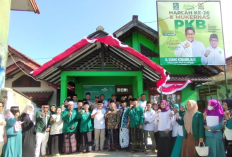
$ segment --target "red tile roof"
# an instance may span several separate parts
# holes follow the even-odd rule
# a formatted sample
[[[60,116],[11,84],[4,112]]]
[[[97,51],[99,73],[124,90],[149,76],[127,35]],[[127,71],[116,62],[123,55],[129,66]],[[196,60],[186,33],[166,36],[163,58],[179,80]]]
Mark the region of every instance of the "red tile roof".
[[[9,45],[8,44],[8,49],[9,53],[10,53],[17,56],[18,57],[23,61],[26,63],[27,63],[27,65],[33,69],[33,70],[39,68],[41,65],[32,59],[22,53]]]
[[[48,104],[49,101],[53,94],[53,91],[44,91],[40,92],[21,92],[34,102],[38,105],[47,104]]]
[[[40,14],[40,11],[38,6],[36,2],[34,1],[36,0],[29,0],[33,8],[35,13]]]

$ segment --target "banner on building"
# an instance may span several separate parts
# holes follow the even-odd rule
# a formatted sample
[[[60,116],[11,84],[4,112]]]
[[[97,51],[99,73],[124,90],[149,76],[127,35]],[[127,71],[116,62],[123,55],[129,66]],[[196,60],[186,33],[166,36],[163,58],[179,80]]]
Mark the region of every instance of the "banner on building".
[[[107,99],[111,98],[111,95],[115,93],[115,86],[113,85],[83,85],[83,96],[85,96],[88,91],[91,95],[91,100],[94,101],[95,101],[94,98],[95,100],[95,96],[99,96],[99,98],[101,94],[104,94],[105,98],[106,101]]]
[[[157,4],[158,26],[159,28],[159,41],[160,61],[161,65],[225,65],[225,58],[223,36],[221,15],[221,11],[220,2],[170,2],[158,1]]]

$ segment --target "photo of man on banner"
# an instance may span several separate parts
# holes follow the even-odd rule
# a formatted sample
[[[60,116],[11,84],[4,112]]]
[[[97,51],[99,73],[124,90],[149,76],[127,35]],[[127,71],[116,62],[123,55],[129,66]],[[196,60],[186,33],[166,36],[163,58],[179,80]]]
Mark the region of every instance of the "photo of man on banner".
[[[215,34],[211,34],[209,39],[210,45],[210,46],[206,48],[202,56],[201,61],[203,65],[224,65],[225,63],[225,58],[223,49],[218,46],[218,41],[219,43],[218,36]]]
[[[203,43],[194,39],[195,37],[195,30],[191,27],[187,27],[185,30],[185,35],[187,40],[184,41],[179,44],[174,52],[175,56],[178,57],[201,57],[205,49],[205,47]]]

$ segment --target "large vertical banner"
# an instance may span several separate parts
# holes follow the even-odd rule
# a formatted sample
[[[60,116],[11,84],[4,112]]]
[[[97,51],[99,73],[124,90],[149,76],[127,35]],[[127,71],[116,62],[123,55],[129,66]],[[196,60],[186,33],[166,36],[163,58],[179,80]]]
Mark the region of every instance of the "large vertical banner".
[[[163,2],[157,1],[157,13],[158,17],[159,37],[159,41],[160,61],[161,65],[225,65],[225,60],[224,47],[222,27],[221,12],[220,2]]]
[[[5,74],[6,64],[8,56],[8,37],[10,17],[11,0],[0,0],[0,90],[1,92],[1,88],[4,86],[5,78]]]

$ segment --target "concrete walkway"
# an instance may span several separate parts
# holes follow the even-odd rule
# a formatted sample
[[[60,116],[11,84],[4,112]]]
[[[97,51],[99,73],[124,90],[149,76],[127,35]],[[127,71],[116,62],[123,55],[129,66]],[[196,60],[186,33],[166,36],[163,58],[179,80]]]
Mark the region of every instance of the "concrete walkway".
[[[129,152],[127,152],[123,150],[118,152],[113,151],[107,152],[100,152],[100,151],[96,153],[94,152],[88,153],[84,153],[82,154],[78,153],[70,155],[62,155],[59,157],[104,157],[108,156],[115,157],[133,157],[146,156],[151,157],[149,156],[156,157],[157,157],[157,154],[152,152],[149,150],[148,149],[148,154],[144,154],[143,152],[136,152],[133,154]]]

